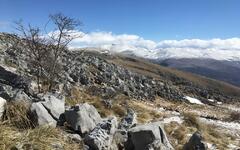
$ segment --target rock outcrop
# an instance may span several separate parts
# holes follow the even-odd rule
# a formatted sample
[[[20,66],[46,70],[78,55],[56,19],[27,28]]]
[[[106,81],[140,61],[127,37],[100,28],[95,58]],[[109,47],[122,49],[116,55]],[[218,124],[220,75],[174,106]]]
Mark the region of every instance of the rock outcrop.
[[[41,102],[36,102],[38,103],[33,103],[31,106],[31,111],[34,116],[36,122],[34,122],[38,125],[49,125],[55,127],[56,127],[57,121],[53,118],[52,117],[42,104]]]
[[[52,126],[56,126],[58,121],[59,121],[60,117],[65,111],[65,105],[64,98],[60,99],[58,99],[55,95],[51,93],[47,93],[42,96],[42,99],[43,101],[32,103],[31,108],[31,110],[36,120],[38,125],[45,125],[47,124]]]
[[[119,129],[126,130],[127,130],[137,124],[137,116],[135,112],[131,109],[126,110],[128,111],[126,116],[122,119],[119,125]]]
[[[65,72],[70,75],[68,75],[74,82],[87,87],[92,94],[99,95],[105,99],[109,99],[121,93],[134,98],[139,99],[144,99],[153,100],[156,96],[160,96],[169,99],[182,100],[183,94],[179,91],[173,87],[169,86],[165,83],[155,80],[154,78],[138,74],[130,71],[124,68],[108,62],[100,57],[95,55],[91,55],[75,51],[73,52],[66,52],[64,57],[63,64],[70,64],[65,68]]]
[[[89,132],[95,128],[97,124],[101,122],[102,119],[97,111],[94,106],[87,104],[89,103],[83,103],[85,104],[81,104],[74,106],[73,105],[70,109],[66,110],[65,115],[66,122],[71,126],[71,128],[78,132],[82,134],[85,134]]]
[[[168,140],[163,128],[160,122],[154,122],[156,123],[151,123],[143,125],[139,125],[128,130],[128,142],[126,148],[126,149],[131,150],[172,150],[173,148]]]
[[[65,100],[64,96],[60,96],[54,95],[51,93],[46,93],[48,94],[43,94],[45,95],[41,98],[45,101],[40,103],[42,103],[42,104],[48,111],[55,120],[58,120],[60,117],[65,111]]]
[[[116,117],[112,117],[105,120],[104,120],[95,127],[91,133],[86,136],[84,142],[88,145],[90,149],[95,150],[113,150],[117,149],[117,147],[114,142],[113,140],[113,136],[116,131],[118,123],[117,124],[117,119]]]
[[[202,138],[200,131],[199,133],[198,131],[194,133],[186,144],[185,144],[183,149],[186,150],[206,150],[207,148],[207,147],[203,141],[203,136]]]

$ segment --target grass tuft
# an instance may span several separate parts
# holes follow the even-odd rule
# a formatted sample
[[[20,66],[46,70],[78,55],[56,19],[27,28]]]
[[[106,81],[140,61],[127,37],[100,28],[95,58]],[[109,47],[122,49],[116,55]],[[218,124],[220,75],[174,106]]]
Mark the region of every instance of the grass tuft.
[[[33,129],[31,129],[20,131],[17,128],[8,126],[3,124],[0,124],[0,148],[1,150],[18,149],[24,149],[28,150],[29,149],[46,150],[50,150],[56,148],[56,147],[69,150],[80,149],[82,149],[82,143],[75,143],[64,136],[60,129],[51,127],[49,126],[40,126]]]
[[[183,113],[184,119],[184,123],[188,126],[193,127],[197,127],[195,128],[200,129],[200,124],[196,114],[192,113]]]
[[[30,104],[27,103],[23,101],[15,101],[13,102],[8,102],[6,106],[6,111],[3,117],[4,118],[4,122],[19,129],[27,129],[31,128],[35,126],[33,122],[30,120],[32,120],[32,116],[30,110]]]

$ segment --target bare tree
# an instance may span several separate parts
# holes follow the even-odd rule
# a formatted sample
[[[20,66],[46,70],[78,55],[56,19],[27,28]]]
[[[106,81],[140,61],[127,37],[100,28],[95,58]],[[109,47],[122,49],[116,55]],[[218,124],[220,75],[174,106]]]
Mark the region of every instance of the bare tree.
[[[40,93],[41,88],[40,87],[40,80],[43,76],[44,72],[43,74],[44,68],[43,63],[46,59],[48,55],[47,54],[47,47],[48,47],[46,39],[42,34],[41,36],[41,31],[38,27],[34,27],[29,24],[26,28],[23,24],[20,20],[20,22],[16,22],[17,27],[16,28],[19,32],[20,39],[19,39],[23,49],[23,46],[25,50],[25,54],[27,55],[28,62],[31,66],[31,67],[34,71],[32,72],[36,75],[37,79],[38,90]]]
[[[49,16],[49,20],[43,31],[38,27],[34,27],[29,24],[28,26],[24,26],[22,21],[16,22],[18,34],[17,34],[19,38],[12,38],[12,41],[18,39],[17,41],[12,43],[20,43],[22,49],[24,49],[25,53],[28,57],[28,64],[30,64],[33,71],[37,78],[38,90],[41,91],[40,83],[41,85],[41,79],[48,80],[48,90],[52,89],[56,80],[58,76],[59,72],[61,72],[61,61],[63,56],[63,52],[68,49],[68,45],[72,40],[81,36],[81,35],[77,34],[77,30],[80,25],[81,27],[81,22],[74,19],[66,16],[60,13]],[[50,26],[51,23],[54,28],[48,33],[46,33],[46,29]],[[43,32],[45,29],[45,33]]]
[[[53,57],[52,62],[50,68],[49,86],[49,90],[51,90],[54,81],[57,75],[58,70],[57,69],[58,62],[61,61],[62,55],[64,51],[65,50],[66,50],[70,42],[76,38],[80,37],[82,35],[77,34],[76,29],[83,24],[81,22],[77,20],[66,16],[61,13],[58,13],[56,14],[48,16],[50,17],[50,20],[55,26],[54,32],[49,33],[48,35],[50,36],[52,47]]]

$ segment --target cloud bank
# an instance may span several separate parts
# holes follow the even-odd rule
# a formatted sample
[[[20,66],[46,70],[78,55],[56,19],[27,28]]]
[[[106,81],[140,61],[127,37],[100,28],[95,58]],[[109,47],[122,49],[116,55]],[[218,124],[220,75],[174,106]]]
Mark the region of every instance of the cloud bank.
[[[88,33],[78,32],[78,34],[83,35],[81,38],[77,38],[72,42],[70,47],[72,48],[95,47],[109,50],[113,52],[126,52],[134,54],[141,57],[149,58],[154,59],[177,58],[210,58],[220,60],[240,60],[240,38],[220,39],[213,39],[207,40],[195,39],[173,40],[165,40],[157,42],[145,39],[136,35],[122,34],[116,35],[111,32],[94,32]]]

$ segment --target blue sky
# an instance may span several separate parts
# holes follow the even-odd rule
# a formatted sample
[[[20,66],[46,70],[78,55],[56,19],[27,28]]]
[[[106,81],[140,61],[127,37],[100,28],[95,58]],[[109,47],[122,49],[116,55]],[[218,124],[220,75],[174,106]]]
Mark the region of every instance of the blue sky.
[[[21,19],[34,25],[38,25],[40,26],[46,23],[48,14],[57,12],[61,12],[72,17],[79,18],[84,24],[83,31],[87,32],[102,31],[111,32],[115,34],[133,34],[153,41],[168,40],[174,40],[191,39],[195,38],[202,39],[222,38],[223,39],[235,37],[240,37],[240,0],[0,0],[0,31],[14,31],[11,27],[11,22]]]

